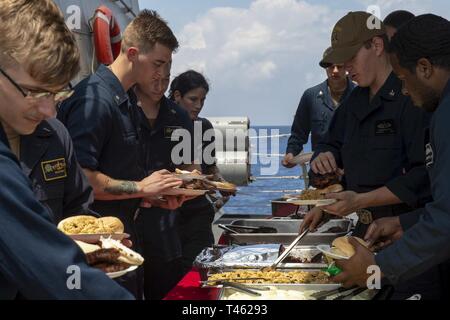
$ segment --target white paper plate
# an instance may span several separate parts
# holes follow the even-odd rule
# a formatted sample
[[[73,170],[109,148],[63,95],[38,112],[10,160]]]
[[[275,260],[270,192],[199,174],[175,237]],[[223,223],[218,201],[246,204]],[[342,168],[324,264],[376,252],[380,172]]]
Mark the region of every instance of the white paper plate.
[[[121,271],[106,273],[111,279],[120,277],[124,275],[129,272],[136,270],[139,267],[137,266],[132,266],[128,268]]]
[[[320,244],[322,245],[318,245],[315,247],[325,255],[333,259],[337,259],[339,260],[344,259],[346,260],[350,258],[333,252],[333,250],[330,245],[324,244]]]
[[[82,241],[83,242],[88,243],[95,244],[99,242],[101,237],[106,238],[107,238],[111,237],[112,239],[121,241],[122,240],[130,237],[130,235],[126,233],[117,233],[113,234],[79,234],[67,235],[74,240]]]

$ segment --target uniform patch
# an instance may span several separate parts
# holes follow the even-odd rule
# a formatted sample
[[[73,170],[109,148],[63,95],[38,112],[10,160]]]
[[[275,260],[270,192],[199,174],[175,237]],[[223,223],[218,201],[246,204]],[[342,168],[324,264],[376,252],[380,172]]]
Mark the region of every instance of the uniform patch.
[[[425,147],[425,161],[426,167],[430,167],[433,165],[434,161],[434,154],[431,143],[427,143]]]
[[[376,121],[375,126],[375,135],[389,135],[396,134],[396,129],[394,121],[395,120],[389,119],[385,120]]]
[[[43,162],[41,162],[41,166],[43,174],[45,181],[49,181],[66,178],[67,176],[67,171],[66,162],[64,158],[59,158],[61,159],[56,159]]]
[[[171,139],[173,132],[178,129],[182,129],[182,127],[180,126],[168,126],[164,127],[164,138],[166,138]]]

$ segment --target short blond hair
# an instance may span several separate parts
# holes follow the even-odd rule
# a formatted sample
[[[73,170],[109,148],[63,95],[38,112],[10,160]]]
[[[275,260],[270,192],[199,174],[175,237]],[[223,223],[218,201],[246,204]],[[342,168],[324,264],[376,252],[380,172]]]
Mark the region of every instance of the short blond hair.
[[[67,84],[80,70],[80,54],[73,35],[66,25],[62,13],[52,0],[0,0],[0,50],[1,56],[0,63],[8,64],[8,56],[17,61],[35,80],[51,87],[59,87]]]
[[[174,51],[180,46],[175,36],[165,20],[162,19],[156,11],[150,10],[142,10],[139,14],[126,28],[123,35],[122,46],[122,52],[124,52],[131,47],[135,47],[144,53],[148,53],[154,46],[157,43],[161,44]]]

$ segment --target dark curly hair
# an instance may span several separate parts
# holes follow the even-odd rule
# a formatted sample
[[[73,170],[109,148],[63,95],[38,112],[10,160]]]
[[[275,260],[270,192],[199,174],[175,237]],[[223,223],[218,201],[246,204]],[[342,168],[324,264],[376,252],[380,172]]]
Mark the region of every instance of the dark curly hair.
[[[418,59],[427,58],[433,65],[450,71],[450,22],[444,18],[433,14],[424,14],[414,18],[401,27],[393,37],[388,50],[389,53],[393,53],[397,56],[400,66],[406,68],[414,74]]]

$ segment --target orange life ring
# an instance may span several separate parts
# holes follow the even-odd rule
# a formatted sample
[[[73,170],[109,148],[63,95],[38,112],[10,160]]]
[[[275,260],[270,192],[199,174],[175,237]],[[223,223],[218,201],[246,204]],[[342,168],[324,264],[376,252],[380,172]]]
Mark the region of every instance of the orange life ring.
[[[95,13],[93,25],[94,41],[96,56],[98,62],[106,65],[112,64],[120,53],[121,45],[121,34],[120,27],[111,10],[107,7],[102,5],[95,10]]]

